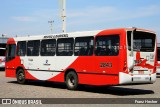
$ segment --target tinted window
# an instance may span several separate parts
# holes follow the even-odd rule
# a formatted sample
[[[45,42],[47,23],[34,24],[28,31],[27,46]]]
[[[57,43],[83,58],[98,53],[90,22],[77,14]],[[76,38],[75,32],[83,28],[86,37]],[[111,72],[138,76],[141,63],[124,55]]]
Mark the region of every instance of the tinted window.
[[[25,56],[26,52],[26,42],[25,41],[21,41],[17,43],[17,55],[20,56]]]
[[[41,56],[54,56],[55,55],[56,45],[56,40],[49,39],[51,40],[42,40],[41,43]]]
[[[6,43],[0,43],[0,48],[6,48]]]
[[[30,56],[39,56],[39,52],[40,42],[39,40],[35,40],[33,41],[28,41],[27,46],[27,55]]]
[[[157,55],[157,61],[160,61],[160,48],[158,46]]]
[[[93,45],[94,43],[93,42],[94,38],[92,37],[77,37],[75,40],[74,55],[77,56],[91,56],[93,53]]]
[[[3,49],[0,49],[0,56],[5,56],[5,51],[7,50]]]
[[[96,38],[96,48],[95,52],[96,56],[117,56],[119,53],[119,42],[120,40],[119,35],[113,35],[107,36],[109,35],[105,36],[100,36]]]
[[[143,32],[137,31],[134,33],[133,40],[133,49],[138,51],[149,52],[153,52],[154,51],[155,43],[155,34],[150,33],[146,32]],[[130,51],[131,49],[131,31],[128,31],[127,33],[128,45]]]
[[[74,39],[72,38],[65,38],[61,39],[58,39],[57,42],[57,54],[56,52],[57,56],[72,56],[73,54],[73,47]]]

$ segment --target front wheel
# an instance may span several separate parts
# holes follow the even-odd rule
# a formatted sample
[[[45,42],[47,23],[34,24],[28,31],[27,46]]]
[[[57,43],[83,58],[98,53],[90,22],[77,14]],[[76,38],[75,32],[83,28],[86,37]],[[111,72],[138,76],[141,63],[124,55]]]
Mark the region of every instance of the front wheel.
[[[71,90],[76,90],[78,86],[78,77],[76,73],[72,71],[68,73],[67,73],[66,77],[66,81],[65,81],[68,89]]]
[[[24,84],[26,81],[25,77],[25,73],[23,69],[19,69],[17,72],[16,76],[17,78],[17,82],[20,84]]]

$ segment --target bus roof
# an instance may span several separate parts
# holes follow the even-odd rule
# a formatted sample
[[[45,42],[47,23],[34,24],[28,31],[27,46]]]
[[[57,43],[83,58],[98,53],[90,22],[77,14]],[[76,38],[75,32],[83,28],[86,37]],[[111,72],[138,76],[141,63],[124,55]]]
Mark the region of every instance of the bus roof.
[[[41,35],[29,36],[31,35],[27,36],[23,37],[24,36],[20,37],[16,37],[14,38],[16,42],[17,41],[32,40],[36,40],[47,39],[58,38],[62,38],[77,37],[81,37],[85,36],[83,37],[89,36],[93,36],[98,34],[103,31],[106,31],[104,32],[109,31],[131,31],[135,29],[133,28],[116,28],[118,29],[113,29],[99,30],[89,31],[75,32],[66,33],[52,34]],[[154,32],[149,30],[137,28],[137,31],[142,31],[152,33],[156,33]]]

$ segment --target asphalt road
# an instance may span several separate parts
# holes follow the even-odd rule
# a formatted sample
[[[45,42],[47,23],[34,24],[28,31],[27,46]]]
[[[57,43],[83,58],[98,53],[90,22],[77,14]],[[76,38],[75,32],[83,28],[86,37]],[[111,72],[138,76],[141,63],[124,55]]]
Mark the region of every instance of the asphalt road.
[[[5,77],[5,73],[4,71],[0,71],[0,98],[160,98],[160,76],[157,76],[157,80],[154,84],[134,85],[115,86],[105,87],[98,87],[88,86],[84,86],[75,91],[67,90],[65,84],[63,83],[54,83],[39,81],[31,81],[24,85],[19,84],[17,83],[15,78],[7,78]],[[77,107],[83,107],[82,105],[80,106],[77,105],[73,107],[79,106]],[[62,106],[66,106],[68,105],[64,105]],[[98,105],[94,105],[92,106],[96,106]]]

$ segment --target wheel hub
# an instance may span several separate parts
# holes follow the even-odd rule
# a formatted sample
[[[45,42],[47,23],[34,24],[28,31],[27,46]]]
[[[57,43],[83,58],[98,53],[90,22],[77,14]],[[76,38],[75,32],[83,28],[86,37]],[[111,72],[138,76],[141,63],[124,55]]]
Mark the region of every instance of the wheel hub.
[[[24,78],[24,75],[25,74],[21,73],[19,75],[19,79],[21,82]]]
[[[75,81],[74,77],[70,77],[69,80],[69,84],[70,86],[74,86],[75,82]]]

